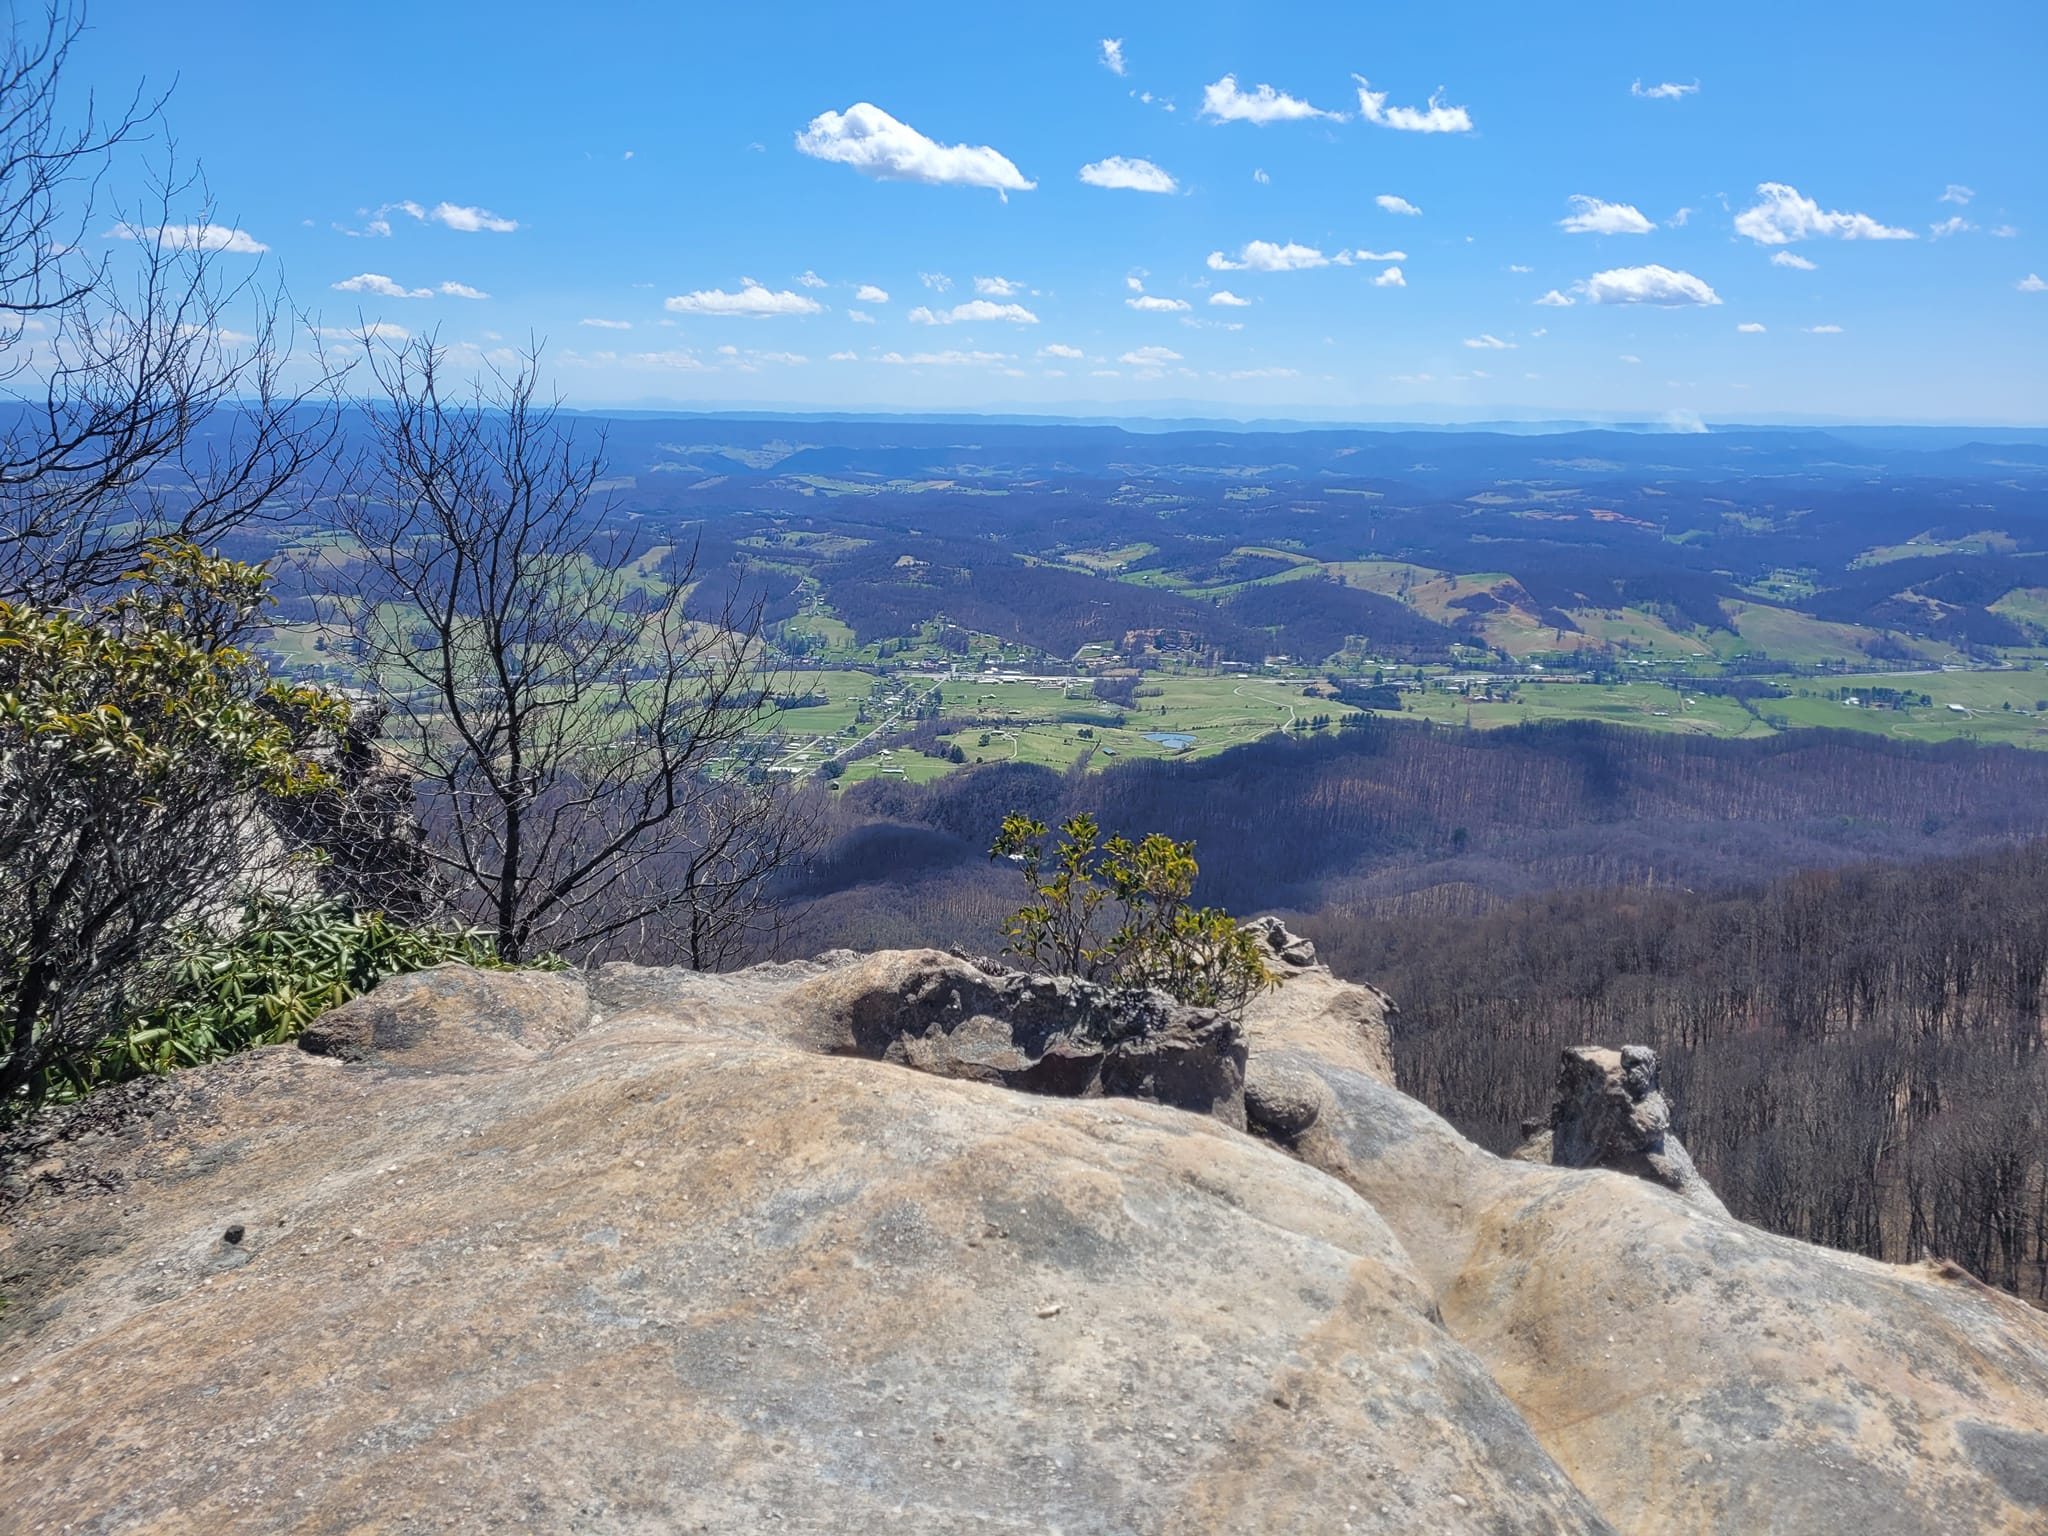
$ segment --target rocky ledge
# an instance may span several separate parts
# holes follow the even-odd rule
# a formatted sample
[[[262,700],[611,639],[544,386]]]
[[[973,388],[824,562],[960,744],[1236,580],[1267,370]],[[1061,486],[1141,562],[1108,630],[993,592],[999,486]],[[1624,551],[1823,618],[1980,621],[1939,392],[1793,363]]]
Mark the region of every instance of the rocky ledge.
[[[1267,939],[1288,979],[1243,1022],[924,951],[829,957],[717,976],[610,966],[589,975],[434,971],[396,980],[323,1020],[305,1042],[107,1093],[16,1138],[0,1168],[0,1511],[21,1531],[1545,1532],[2030,1533],[2048,1531],[2048,1319],[1944,1266],[1889,1267],[1770,1235],[1728,1218],[1682,1156],[1648,1062],[1628,1052],[1575,1053],[1537,1161],[1493,1158],[1392,1085],[1384,997],[1333,977],[1276,924]]]

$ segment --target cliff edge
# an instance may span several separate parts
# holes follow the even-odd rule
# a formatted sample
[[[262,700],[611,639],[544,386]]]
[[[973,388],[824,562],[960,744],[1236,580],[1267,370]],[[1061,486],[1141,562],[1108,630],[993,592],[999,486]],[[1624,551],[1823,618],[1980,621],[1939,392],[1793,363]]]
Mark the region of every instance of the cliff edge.
[[[718,976],[611,966],[587,975],[436,970],[394,980],[322,1020],[305,1042],[118,1089],[33,1125],[7,1156],[0,1259],[0,1506],[20,1531],[1490,1532],[2037,1533],[2048,1528],[2048,1319],[1950,1269],[1886,1266],[1761,1232],[1650,1172],[1494,1158],[1392,1085],[1385,998],[1331,976],[1283,929],[1271,941],[1288,978],[1238,1025],[1156,996],[1137,1000],[927,951],[842,955]],[[1657,1131],[1638,1059],[1621,1118]]]

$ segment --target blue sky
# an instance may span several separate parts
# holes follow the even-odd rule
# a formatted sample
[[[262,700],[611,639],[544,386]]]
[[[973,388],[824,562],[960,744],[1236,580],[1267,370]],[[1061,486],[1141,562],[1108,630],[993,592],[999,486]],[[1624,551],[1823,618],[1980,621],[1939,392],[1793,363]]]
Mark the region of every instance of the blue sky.
[[[332,328],[370,320],[483,354],[535,335],[571,403],[920,409],[1313,411],[1414,419],[1607,411],[1649,417],[2048,421],[2048,27],[2035,3],[1530,7],[1526,4],[942,7],[148,3],[100,0],[72,76],[103,91],[176,80],[169,115],[183,157],[204,163],[218,230],[236,230]]]

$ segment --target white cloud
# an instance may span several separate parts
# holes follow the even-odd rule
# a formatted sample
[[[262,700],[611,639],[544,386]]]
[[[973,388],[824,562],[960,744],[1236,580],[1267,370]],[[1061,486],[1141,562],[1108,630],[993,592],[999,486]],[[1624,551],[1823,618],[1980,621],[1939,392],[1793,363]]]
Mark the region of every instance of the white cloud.
[[[1127,288],[1134,293],[1144,293],[1144,284],[1143,279],[1150,274],[1144,269],[1140,269],[1135,272],[1127,275],[1125,279]]]
[[[600,329],[618,331],[631,330],[631,322],[593,317],[587,317],[580,321],[581,325]]]
[[[1548,327],[1539,327],[1534,329],[1530,333],[1532,339],[1540,338],[1548,334]]]
[[[856,298],[859,302],[871,304],[886,304],[891,300],[888,292],[875,285],[863,283],[856,292]]]
[[[963,322],[989,322],[1004,321],[1016,324],[1038,324],[1038,316],[1018,303],[1001,304],[985,299],[976,299],[955,306],[948,310],[935,311],[923,306],[912,309],[906,318],[914,324],[941,325]]]
[[[1462,133],[1472,131],[1473,124],[1466,108],[1443,105],[1441,88],[1431,96],[1426,109],[1386,106],[1387,92],[1372,92],[1366,79],[1354,73],[1353,78],[1357,85],[1361,117],[1367,122],[1396,130],[1427,133]]]
[[[1722,301],[1708,284],[1692,274],[1652,264],[1643,266],[1613,269],[1595,274],[1578,286],[1589,302],[1597,304],[1646,304],[1664,306],[1716,306]]]
[[[1382,252],[1361,249],[1350,252],[1351,257],[1360,262],[1402,262],[1409,259],[1404,251],[1394,250]]]
[[[907,354],[893,351],[882,354],[878,360],[886,364],[905,366],[989,366],[1014,361],[1014,355],[980,351],[947,350],[938,352],[922,352]]]
[[[1172,313],[1189,311],[1192,307],[1187,301],[1151,295],[1142,295],[1124,300],[1127,307],[1137,311],[1153,313]]]
[[[858,354],[852,351],[839,351],[829,355],[828,360],[835,362],[849,362],[858,361]]]
[[[438,290],[442,295],[470,300],[487,300],[491,295],[469,285],[452,281],[445,281],[439,285]]]
[[[240,229],[208,223],[149,227],[124,223],[116,226],[110,233],[119,239],[156,243],[169,250],[193,250],[258,256],[268,251],[269,247]]]
[[[1210,306],[1229,307],[1249,307],[1253,301],[1236,295],[1228,290],[1218,290],[1210,295],[1207,301]]]
[[[1539,306],[1552,307],[1570,307],[1576,302],[1574,298],[1554,288],[1533,302]]]
[[[1265,185],[1270,183],[1272,177],[1262,168],[1255,168],[1252,178],[1256,184]]]
[[[2018,234],[2016,227],[2008,224],[2004,224],[1990,228],[1989,232],[1993,237],[2005,239],[2015,238]]]
[[[1101,378],[1116,378],[1121,377],[1119,370],[1106,368],[1091,370],[1090,376]]]
[[[1849,239],[1915,239],[1912,231],[1886,226],[1864,214],[1822,210],[1816,201],[1804,197],[1788,184],[1764,183],[1756,188],[1763,201],[1735,216],[1734,230],[1760,244],[1779,245],[1814,237]]]
[[[1079,179],[1087,184],[1107,189],[1128,190],[1161,194],[1172,194],[1178,190],[1178,184],[1172,175],[1149,160],[1112,156],[1080,167]]]
[[[932,272],[920,272],[918,276],[921,284],[929,290],[942,293],[949,291],[953,286],[953,280],[945,274]]]
[[[516,221],[498,216],[489,210],[478,207],[458,205],[443,201],[427,211],[423,217],[456,231],[510,233],[520,227]],[[408,212],[413,212],[413,205],[398,205]]]
[[[1234,370],[1216,376],[1233,380],[1241,380],[1279,378],[1289,378],[1298,376],[1298,370],[1288,367],[1268,366]]]
[[[1049,344],[1040,349],[1039,356],[1057,358],[1067,360],[1080,360],[1086,355],[1081,349],[1062,344]]]
[[[1622,354],[1617,357],[1619,361],[1630,364],[1641,364],[1641,357],[1631,354]]]
[[[1160,346],[1145,346],[1122,354],[1118,360],[1125,364],[1136,367],[1155,367],[1163,364],[1183,361],[1182,355],[1168,348]]]
[[[411,333],[400,325],[382,322],[375,322],[354,327],[315,327],[315,334],[324,339],[353,341],[378,340],[401,342],[411,339]]]
[[[1960,206],[1968,204],[1975,196],[1974,190],[1967,186],[1956,184],[1948,184],[1938,201],[1944,203],[1952,203]]]
[[[336,291],[374,294],[379,296],[402,299],[421,299],[433,297],[433,290],[428,288],[407,289],[387,276],[375,273],[363,273],[329,285]]]
[[[1770,259],[1773,265],[1789,269],[1804,271],[1812,271],[1817,269],[1817,264],[1809,259],[1788,250],[1778,250],[1773,253]]]
[[[1510,273],[1523,274],[1530,273],[1533,269],[1529,266],[1517,264],[1510,264],[1507,269]]]
[[[1123,54],[1123,39],[1101,39],[1100,44],[1100,62],[1113,73],[1121,77],[1125,75],[1127,67]]]
[[[794,139],[797,150],[811,157],[844,165],[873,178],[913,181],[933,185],[955,185],[996,189],[1006,200],[1008,192],[1032,190],[1037,184],[1025,177],[1011,161],[990,146],[940,145],[870,103],[858,102],[842,113],[830,111],[820,114]]]
[[[1375,198],[1377,205],[1386,212],[1408,216],[1419,216],[1423,210],[1401,197],[1389,194],[1381,194]]]
[[[1011,297],[1022,290],[1023,285],[999,276],[976,276],[973,280],[975,292],[979,295],[987,297]]]
[[[1639,78],[1631,86],[1631,95],[1643,99],[1676,100],[1699,92],[1700,86],[1697,81],[1689,85],[1671,82],[1665,82],[1646,88]]]
[[[1936,239],[1952,235],[1975,230],[1976,226],[1960,216],[1952,216],[1946,220],[1930,226],[1930,237]]]
[[[1841,334],[1843,330],[1842,326],[1831,324],[1824,324],[1802,328],[1809,334],[1824,335]]]
[[[1374,287],[1406,287],[1405,277],[1400,266],[1396,265],[1385,269],[1372,280]]]
[[[2041,292],[2048,291],[2048,281],[2044,281],[2038,274],[2030,273],[2026,277],[2015,284],[2016,290],[2024,292]]]
[[[1743,322],[1738,324],[1736,328],[1739,334],[1766,334],[1766,328],[1763,324],[1755,322]]]
[[[873,316],[859,309],[849,308],[846,312],[848,320],[854,323],[867,324],[872,324],[876,323]]]
[[[789,290],[773,292],[750,280],[743,280],[741,291],[732,294],[715,288],[667,298],[663,306],[671,312],[717,315],[731,315],[761,318],[786,315],[805,315],[819,313],[822,307],[816,300]]]
[[[807,269],[797,280],[801,286],[814,289],[827,286],[826,281],[818,276],[815,271]]]
[[[1670,227],[1681,228],[1687,225],[1692,214],[1695,210],[1688,206],[1681,206],[1668,222]]]
[[[1211,270],[1226,271],[1245,270],[1265,272],[1280,272],[1312,269],[1328,265],[1330,260],[1320,250],[1290,242],[1284,245],[1255,240],[1246,244],[1234,260],[1220,251],[1212,252],[1206,260]]]
[[[1263,83],[1250,93],[1240,91],[1234,74],[1228,74],[1205,88],[1201,114],[1220,122],[1243,121],[1261,125],[1277,121],[1323,118],[1341,119],[1342,114],[1322,110]]]
[[[1574,211],[1558,223],[1567,232],[1603,235],[1651,233],[1656,226],[1633,205],[1606,202],[1590,196],[1575,194],[1567,199]]]
[[[1517,344],[1502,340],[1489,333],[1482,333],[1479,337],[1465,339],[1462,344],[1465,348],[1484,350],[1517,350]]]

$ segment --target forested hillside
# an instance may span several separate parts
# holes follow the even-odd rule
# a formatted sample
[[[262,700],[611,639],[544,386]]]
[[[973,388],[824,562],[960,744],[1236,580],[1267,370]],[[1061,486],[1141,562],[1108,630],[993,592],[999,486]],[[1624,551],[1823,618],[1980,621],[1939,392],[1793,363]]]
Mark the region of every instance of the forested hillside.
[[[1938,1255],[2034,1300],[2048,1300],[2048,1047],[2043,990],[2048,971],[2048,843],[1954,860],[1801,874],[1721,894],[1609,889],[1532,897],[1485,916],[1363,922],[1330,912],[1305,923],[1332,964],[1385,986],[1401,1004],[1395,1051],[1403,1085],[1496,1151],[1517,1144],[1522,1120],[1548,1111],[1546,1083],[1562,1046],[1626,1040],[1656,1047],[1686,1146],[1734,1213],[1768,1228],[1891,1260]]]

